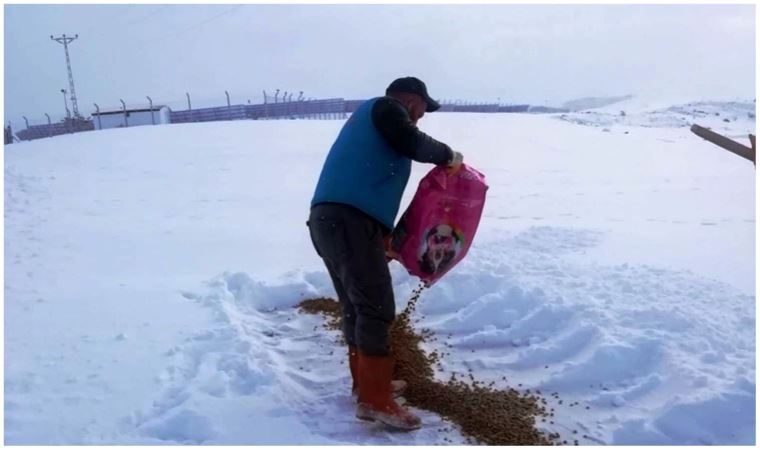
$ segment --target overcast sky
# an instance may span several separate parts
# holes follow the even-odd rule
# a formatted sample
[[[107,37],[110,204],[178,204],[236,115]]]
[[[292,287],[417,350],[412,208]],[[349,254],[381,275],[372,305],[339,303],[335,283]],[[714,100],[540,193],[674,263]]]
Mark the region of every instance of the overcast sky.
[[[184,110],[185,92],[190,92],[194,105],[225,102],[224,90],[230,91],[232,103],[261,102],[262,90],[303,91],[306,97],[368,98],[380,94],[394,77],[412,75],[422,78],[434,98],[558,105],[578,97],[660,93],[688,95],[699,98],[755,97],[755,5],[484,5],[171,5],[147,4],[143,5],[5,5],[5,118],[16,121],[24,114],[34,123],[43,121],[45,112],[59,118],[64,112],[62,88],[69,90],[63,46],[51,40],[50,35],[80,35],[69,47],[80,113],[89,117],[96,103],[103,107],[120,105],[120,98],[131,104],[146,102],[145,96]]]

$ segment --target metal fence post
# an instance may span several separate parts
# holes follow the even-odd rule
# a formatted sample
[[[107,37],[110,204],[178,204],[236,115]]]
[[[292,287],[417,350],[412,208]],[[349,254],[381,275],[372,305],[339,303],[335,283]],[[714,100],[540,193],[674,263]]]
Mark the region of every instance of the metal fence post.
[[[230,99],[228,91],[225,90],[225,92],[227,100],[228,117],[228,121],[232,119],[231,114],[231,108]]]
[[[152,124],[155,125],[155,122],[154,113],[152,99],[148,96],[145,97],[149,100],[149,105],[151,116]]]
[[[98,129],[101,130],[102,130],[101,118],[100,114],[99,107],[95,102],[94,104],[96,108],[96,113],[98,120]]]
[[[263,90],[264,100],[264,110],[265,116],[268,120],[269,115],[268,112],[268,99],[267,94],[265,90]]]
[[[194,121],[193,116],[191,105],[190,97],[189,93],[186,93],[188,105],[188,109],[190,112],[190,120],[191,122]]]
[[[48,124],[47,133],[48,137],[52,136],[52,129],[50,116],[46,113],[43,113],[46,115]]]
[[[287,118],[289,114],[289,106],[288,93],[286,90],[283,96],[283,103],[285,104],[284,117],[285,118]]]
[[[72,129],[72,125],[71,116],[69,109],[67,107],[67,117],[64,121],[64,129],[70,133],[73,133]]]
[[[126,107],[125,102],[122,100],[124,99],[120,99],[121,102],[123,107],[124,121],[125,127],[128,127],[128,121]]]

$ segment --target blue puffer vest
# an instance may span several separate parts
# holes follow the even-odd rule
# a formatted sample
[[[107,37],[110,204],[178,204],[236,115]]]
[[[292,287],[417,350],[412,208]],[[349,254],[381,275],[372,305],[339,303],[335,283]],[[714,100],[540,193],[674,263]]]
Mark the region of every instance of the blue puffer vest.
[[[389,146],[372,122],[372,107],[379,98],[373,98],[360,105],[347,121],[329,152],[321,173],[311,205],[328,202],[348,204],[376,219],[389,229],[393,229],[403,193],[409,179],[411,168],[411,160]]]

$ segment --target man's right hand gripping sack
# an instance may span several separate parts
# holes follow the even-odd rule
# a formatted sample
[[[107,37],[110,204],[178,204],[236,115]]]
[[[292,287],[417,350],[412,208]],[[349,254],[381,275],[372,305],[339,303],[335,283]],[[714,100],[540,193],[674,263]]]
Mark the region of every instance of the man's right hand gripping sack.
[[[421,181],[412,201],[392,233],[390,254],[404,266],[410,274],[417,276],[428,286],[432,285],[459,262],[467,253],[475,235],[482,213],[488,186],[482,173],[462,163],[460,169],[452,174],[448,168],[441,166],[434,167]]]

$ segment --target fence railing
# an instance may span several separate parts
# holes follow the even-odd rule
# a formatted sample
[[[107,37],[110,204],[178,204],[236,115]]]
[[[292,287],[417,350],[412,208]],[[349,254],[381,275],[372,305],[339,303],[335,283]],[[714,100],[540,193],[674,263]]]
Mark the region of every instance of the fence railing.
[[[31,140],[60,135],[94,130],[94,126],[92,120],[73,120],[67,119],[62,122],[40,125],[31,125],[27,128],[16,133],[17,137],[21,140]]]
[[[254,104],[243,104],[191,109],[188,95],[188,110],[170,111],[170,123],[183,123],[238,120],[326,119],[346,119],[348,114],[353,113],[365,100],[346,100],[342,98],[318,99],[300,99],[293,101],[284,96],[281,101],[269,102],[265,92],[264,103]],[[64,119],[62,122],[28,126],[15,134],[21,140],[31,140],[71,133],[94,130],[92,117],[87,119]],[[478,104],[442,101],[439,112],[498,113],[514,113],[529,112],[546,113],[567,111],[558,108],[538,107],[527,105]]]
[[[246,105],[234,105],[230,106],[207,108],[179,111],[170,111],[170,123],[176,123],[203,122],[213,121],[234,120],[239,120],[248,118]]]

